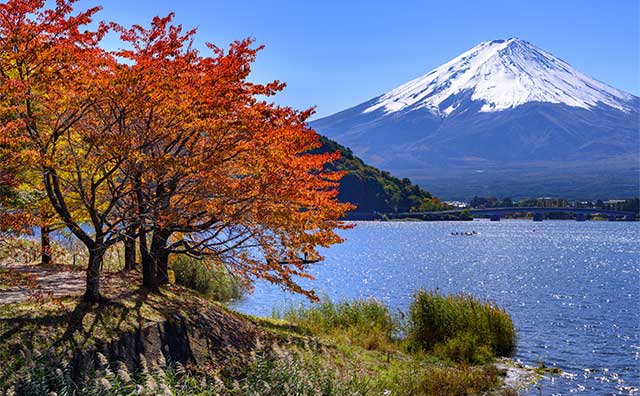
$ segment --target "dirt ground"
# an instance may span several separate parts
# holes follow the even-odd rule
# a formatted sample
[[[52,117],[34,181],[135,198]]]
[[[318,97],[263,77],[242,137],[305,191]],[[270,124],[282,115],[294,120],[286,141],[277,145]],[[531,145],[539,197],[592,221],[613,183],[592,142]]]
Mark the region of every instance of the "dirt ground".
[[[6,259],[0,262],[0,304],[14,303],[40,297],[56,297],[83,294],[85,286],[85,272],[78,270],[73,270],[68,267],[55,265],[45,266]]]

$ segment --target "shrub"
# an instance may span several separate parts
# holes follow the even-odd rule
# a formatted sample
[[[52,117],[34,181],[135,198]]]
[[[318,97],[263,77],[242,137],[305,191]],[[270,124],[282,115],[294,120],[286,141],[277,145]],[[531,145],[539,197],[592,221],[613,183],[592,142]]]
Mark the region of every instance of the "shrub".
[[[496,305],[488,302],[482,302],[470,296],[461,294],[445,296],[438,293],[421,290],[415,294],[410,306],[408,335],[411,342],[425,350],[433,350],[439,344],[444,344],[435,349],[444,354],[452,354],[452,358],[458,357],[463,359],[472,358],[475,354],[479,357],[485,354],[481,349],[485,345],[495,356],[511,356],[515,350],[516,340],[515,328],[507,312]],[[468,351],[473,348],[475,352]]]
[[[218,301],[225,302],[242,297],[243,289],[239,281],[232,276],[224,266],[205,260],[199,260],[183,255],[173,258],[171,265],[171,269],[174,273],[176,283],[193,290],[208,298]]]
[[[484,364],[489,362],[494,358],[494,353],[488,345],[482,343],[478,336],[469,332],[465,332],[447,340],[447,341],[434,345],[433,354],[442,359],[460,363],[473,364]]]
[[[328,335],[344,339],[348,342],[357,344],[367,349],[389,350],[393,336],[398,327],[397,322],[385,304],[373,299],[363,299],[351,301],[342,301],[336,304],[325,298],[319,303],[297,309],[291,308],[282,315],[282,319],[286,320],[302,327],[318,335]]]

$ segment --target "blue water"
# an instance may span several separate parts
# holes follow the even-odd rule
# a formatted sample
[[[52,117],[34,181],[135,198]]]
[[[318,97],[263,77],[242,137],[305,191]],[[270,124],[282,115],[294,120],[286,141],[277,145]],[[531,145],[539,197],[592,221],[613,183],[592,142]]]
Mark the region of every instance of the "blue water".
[[[312,273],[317,280],[303,283],[334,299],[372,296],[385,301],[390,307],[406,310],[413,292],[420,288],[438,289],[446,293],[466,292],[478,297],[496,301],[510,312],[517,328],[518,346],[515,358],[532,365],[542,362],[562,368],[564,375],[547,378],[540,382],[541,391],[535,388],[525,391],[525,395],[583,395],[640,394],[640,223],[614,222],[593,222],[504,220],[499,222],[361,222],[353,229],[342,232],[346,242],[323,251],[326,261],[313,266]],[[304,303],[304,299],[282,291],[272,285],[258,284],[254,293],[238,303],[235,308],[248,313],[269,316],[275,308]],[[450,232],[475,230],[479,234],[472,236],[452,236]]]

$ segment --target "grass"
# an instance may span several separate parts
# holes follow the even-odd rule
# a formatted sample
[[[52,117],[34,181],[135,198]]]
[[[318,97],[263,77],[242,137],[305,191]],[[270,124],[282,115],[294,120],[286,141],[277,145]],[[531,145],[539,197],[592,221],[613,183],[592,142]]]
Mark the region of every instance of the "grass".
[[[468,364],[483,364],[488,363],[494,360],[495,354],[483,339],[479,336],[469,331],[456,335],[445,341],[435,344],[432,349],[432,353],[439,358],[456,362]]]
[[[0,305],[0,354],[3,364],[0,368],[0,394],[23,395],[46,395],[54,391],[58,395],[131,395],[137,394],[208,395],[253,395],[260,394],[283,395],[343,395],[364,394],[365,383],[353,374],[347,379],[339,366],[324,364],[323,353],[318,343],[290,324],[282,321],[265,320],[269,325],[255,326],[263,322],[230,312],[222,306],[194,296],[192,292],[175,286],[164,288],[161,295],[145,295],[138,292],[126,293],[107,305],[87,306],[70,297],[60,299]],[[71,363],[75,354],[105,345],[125,333],[131,333],[160,321],[175,320],[179,317],[187,327],[202,329],[204,335],[218,330],[217,339],[227,332],[240,333],[239,340],[258,335],[264,342],[252,349],[227,341],[220,343],[221,353],[215,361],[216,365],[207,364],[185,367],[176,362],[147,361],[141,354],[135,370],[118,361],[109,361],[98,353],[95,371],[90,369],[82,378],[72,378],[73,367]],[[189,345],[192,349],[203,342],[190,337],[198,333],[190,333]],[[287,332],[271,331],[281,327]]]
[[[487,361],[493,356],[511,356],[515,350],[516,342],[516,335],[514,325],[507,312],[503,309],[492,303],[480,301],[470,296],[461,294],[445,296],[438,293],[421,290],[415,294],[410,307],[408,337],[411,343],[424,350],[433,352],[441,357],[469,363],[482,363]]]
[[[46,395],[49,390],[58,389],[69,379],[66,372],[72,368],[65,365],[66,351],[90,350],[100,343],[114,339],[127,332],[135,331],[138,327],[136,315],[128,315],[127,304],[91,309],[79,309],[76,300],[71,298],[65,298],[54,302],[40,302],[32,301],[24,303],[1,306],[0,317],[3,340],[0,356],[3,360],[3,365],[0,369],[0,390],[13,383],[17,394],[33,395],[38,394]],[[149,321],[161,318],[145,308],[139,315]],[[62,377],[57,372],[61,370],[66,374]],[[7,318],[14,318],[10,323]],[[68,331],[74,328],[78,330]]]
[[[170,265],[175,275],[175,280],[177,284],[188,288],[197,292],[203,296],[216,301],[224,302],[240,298],[244,292],[241,284],[224,266],[205,260],[197,260],[181,254],[180,256],[174,257]]]
[[[414,297],[409,323],[403,326],[380,301],[369,299],[334,303],[325,298],[319,303],[274,313],[275,319],[299,326],[302,330],[336,345],[339,352],[328,359],[332,364],[349,368],[350,373],[355,370],[348,363],[356,361],[361,363],[360,371],[370,372],[367,389],[370,394],[381,395],[473,395],[486,393],[490,391],[497,395],[514,395],[513,390],[500,388],[502,372],[491,363],[495,357],[494,340],[501,340],[503,335],[491,332],[508,331],[507,338],[513,335],[513,326],[506,312],[491,304],[480,302],[468,296],[442,296],[433,293],[419,292]],[[442,333],[427,348],[417,342],[418,330],[432,326]],[[504,321],[503,313],[506,317],[508,326],[493,327],[486,324],[495,322],[495,316]],[[469,319],[467,324],[456,329],[452,322],[461,320],[456,314]],[[437,316],[423,314],[427,308]],[[397,336],[403,333],[409,334],[407,340]]]
[[[327,338],[336,342],[356,345],[371,350],[379,350],[389,352],[396,351],[405,347],[430,353],[437,357],[454,363],[477,364],[489,363],[497,356],[510,356],[515,348],[515,329],[509,316],[502,308],[487,302],[483,302],[466,295],[455,295],[445,296],[431,292],[421,291],[415,294],[410,309],[408,324],[403,329],[384,304],[374,299],[334,302],[325,298],[319,303],[304,307],[290,308],[282,313],[274,312],[274,316],[299,326],[314,335]],[[406,340],[397,340],[399,329],[408,335]]]
[[[495,391],[501,383],[501,373],[492,365],[475,367],[463,366],[448,366],[430,365],[422,367],[408,364],[397,365],[392,369],[387,371],[378,382],[378,389],[389,389],[393,395],[400,396],[427,395],[459,396],[483,394],[490,391]]]
[[[142,356],[136,372],[131,372],[121,363],[109,364],[104,357],[99,356],[96,372],[83,384],[74,383],[70,376],[71,368],[63,362],[53,363],[48,359],[46,365],[35,368],[25,376],[23,381],[10,389],[9,394],[30,396],[49,394],[54,391],[58,395],[80,396],[149,394],[153,395],[234,396],[266,395],[277,396],[297,395],[304,396],[380,395],[397,396],[459,396],[483,394],[492,391],[494,395],[514,396],[511,390],[495,390],[501,383],[501,374],[494,366],[470,367],[455,367],[421,364],[416,361],[397,361],[376,372],[369,373],[353,366],[341,367],[334,365],[335,355],[307,351],[303,353],[296,349],[274,348],[265,348],[253,354],[251,362],[239,373],[234,375],[227,370],[208,371],[205,376],[201,372],[190,370],[177,363],[163,363],[151,367]]]
[[[308,307],[290,308],[281,315],[274,311],[274,316],[297,325],[309,331],[316,336],[328,336],[340,342],[352,343],[369,350],[375,349],[388,351],[396,349],[393,343],[393,337],[399,326],[398,322],[391,314],[387,306],[374,299],[343,301],[335,303],[326,298],[319,302]]]
[[[0,394],[45,395],[55,391],[57,395],[130,395],[137,394],[170,395],[322,395],[449,396],[480,394],[500,387],[502,374],[492,365],[472,365],[436,356],[435,349],[412,348],[399,335],[408,332],[384,304],[373,299],[333,302],[327,299],[305,308],[289,309],[274,318],[256,318],[238,314],[179,285],[166,286],[160,295],[146,294],[132,285],[139,284],[138,274],[105,274],[104,291],[112,300],[111,304],[86,306],[74,298],[32,300],[0,307]],[[97,357],[94,370],[79,378],[73,376],[73,355],[99,349],[126,334],[131,334],[167,321],[179,322],[190,332],[184,340],[198,357],[197,363],[186,366],[168,360],[141,357],[132,367],[130,355],[127,364],[116,360]],[[440,346],[465,351],[464,345],[457,345],[455,334]],[[476,345],[489,345],[483,337],[477,336]]]
[[[239,384],[240,394],[253,395],[305,395],[314,396],[319,395],[330,396],[363,395],[367,393],[367,383],[354,375],[349,378],[340,378],[340,374],[335,370],[326,367],[321,364],[318,356],[306,361],[297,355],[286,352],[280,352],[271,356],[266,353],[258,354],[254,363],[247,371],[246,375]]]
[[[73,396],[99,396],[103,395],[118,396],[141,395],[210,396],[250,396],[261,395],[284,396],[292,395],[307,396],[328,396],[367,395],[367,384],[353,377],[349,380],[340,379],[336,372],[326,368],[317,362],[308,362],[299,356],[287,352],[277,355],[270,351],[264,350],[255,354],[250,364],[246,366],[238,376],[231,376],[223,370],[210,372],[205,376],[196,374],[178,363],[162,363],[151,367],[142,355],[138,361],[138,370],[131,372],[126,365],[120,363],[110,364],[103,355],[99,355],[96,369],[92,377],[82,384],[75,383],[71,377],[72,368],[66,363],[48,361],[44,365],[32,367],[30,372],[19,382],[9,389],[8,394],[31,396],[38,396],[50,394]]]
[[[120,338],[123,334],[134,333],[144,328],[162,321],[180,320],[187,324],[192,323],[191,318],[195,321],[199,312],[227,312],[224,308],[216,304],[203,304],[203,300],[187,290],[174,286],[164,288],[161,295],[148,295],[143,291],[129,285],[140,282],[132,276],[115,279],[103,284],[105,295],[114,300],[110,304],[88,305],[81,302],[75,297],[32,299],[17,303],[0,305],[0,362],[0,395],[4,385],[26,376],[25,371],[32,367],[38,367],[41,360],[34,356],[33,351],[40,351],[41,356],[51,352],[58,356],[64,356],[90,350]],[[239,322],[232,314],[223,315],[225,322],[232,320]]]
[[[544,362],[540,362],[538,366],[535,369],[535,373],[542,375],[547,374],[561,374],[563,370],[557,367],[550,367],[546,366]]]

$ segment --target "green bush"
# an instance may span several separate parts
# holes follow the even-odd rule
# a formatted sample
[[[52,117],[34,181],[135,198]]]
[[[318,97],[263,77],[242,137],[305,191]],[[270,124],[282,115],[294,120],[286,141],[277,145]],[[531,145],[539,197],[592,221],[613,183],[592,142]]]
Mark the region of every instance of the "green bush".
[[[368,349],[388,350],[391,346],[393,336],[399,325],[385,304],[373,299],[363,299],[351,301],[342,301],[336,304],[325,298],[319,303],[297,309],[291,308],[282,315],[282,319],[286,320],[307,329],[317,335],[329,335],[351,343],[356,344]]]
[[[434,346],[433,351],[434,355],[442,359],[460,363],[473,364],[485,364],[491,361],[494,357],[494,353],[488,345],[484,344],[478,335],[469,332],[465,332],[447,340]]]
[[[427,351],[435,351],[446,355],[450,353],[452,360],[470,360],[479,359],[486,354],[483,348],[488,349],[494,356],[511,356],[515,350],[516,342],[516,335],[514,326],[507,312],[496,305],[488,302],[482,302],[470,296],[461,294],[445,296],[438,293],[421,290],[415,294],[410,307],[408,335],[411,342]]]
[[[199,260],[183,255],[174,258],[171,263],[171,268],[174,272],[175,276],[175,280],[177,284],[193,290],[208,298],[218,301],[225,302],[242,297],[243,289],[241,283],[230,274],[224,266],[205,260]]]

